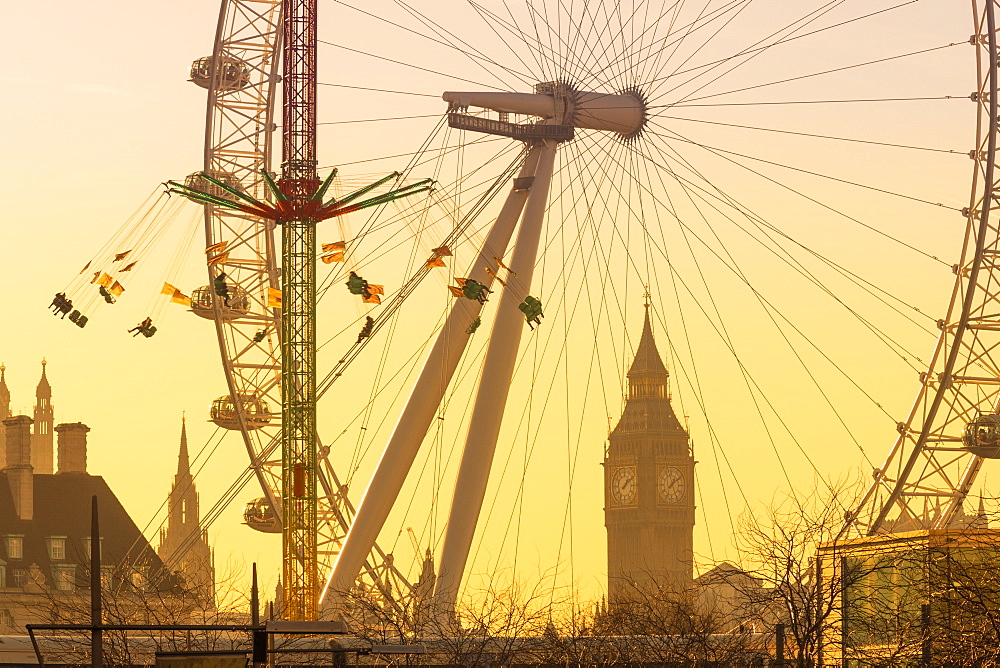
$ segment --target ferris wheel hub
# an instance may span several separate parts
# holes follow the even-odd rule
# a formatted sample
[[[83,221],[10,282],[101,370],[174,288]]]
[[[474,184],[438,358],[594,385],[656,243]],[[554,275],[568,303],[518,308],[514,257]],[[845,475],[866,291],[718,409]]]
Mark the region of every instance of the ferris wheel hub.
[[[630,88],[615,94],[578,90],[565,82],[544,82],[536,85],[534,93],[487,92],[445,92],[442,97],[449,105],[449,110],[453,112],[474,107],[501,113],[501,123],[506,121],[505,115],[512,114],[540,117],[545,124],[564,127],[612,132],[627,140],[637,137],[642,131],[646,123],[647,109],[645,98],[638,89]]]

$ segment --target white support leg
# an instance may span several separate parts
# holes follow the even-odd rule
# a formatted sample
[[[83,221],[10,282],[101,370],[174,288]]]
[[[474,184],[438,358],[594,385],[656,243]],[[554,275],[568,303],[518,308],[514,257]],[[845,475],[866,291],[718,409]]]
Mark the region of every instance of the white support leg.
[[[328,602],[336,606],[352,588],[367,559],[403,485],[414,460],[470,338],[465,331],[480,314],[482,306],[474,300],[458,298],[448,316],[424,365],[360,504],[333,571],[326,584],[321,599],[333,598]],[[495,264],[494,258],[503,256],[531,191],[512,189],[467,276],[489,287],[494,279],[486,273],[486,268]],[[542,151],[538,146],[529,150],[518,177],[529,177],[535,174]]]
[[[527,294],[536,260],[556,151],[556,142],[543,143],[543,150],[518,234],[510,266],[517,278],[502,292],[490,338],[457,479],[436,582],[434,609],[444,619],[452,619],[459,588],[466,565],[486,491],[521,336],[525,326],[524,315],[517,307]]]

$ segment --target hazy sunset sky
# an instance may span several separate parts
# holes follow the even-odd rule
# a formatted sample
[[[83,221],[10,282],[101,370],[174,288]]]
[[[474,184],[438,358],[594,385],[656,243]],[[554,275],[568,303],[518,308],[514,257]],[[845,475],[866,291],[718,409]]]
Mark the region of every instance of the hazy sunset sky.
[[[732,4],[746,7],[656,58],[671,3],[633,3],[623,17],[581,2],[547,3],[553,35],[538,27],[545,47],[568,54],[560,65],[537,59],[500,26],[515,22],[535,40],[527,14],[491,0],[492,25],[464,4],[425,0],[418,16],[387,0],[374,3],[346,3],[321,0],[320,82],[320,139],[323,171],[336,165],[348,185],[405,167],[410,159],[371,160],[464,141],[457,132],[433,134],[447,106],[438,97],[446,90],[529,90],[526,83],[562,76],[613,91],[630,84],[648,91],[651,119],[647,137],[628,148],[588,134],[561,150],[534,287],[547,303],[545,323],[525,334],[509,405],[472,572],[480,574],[515,565],[524,578],[543,571],[596,597],[606,577],[602,468],[607,431],[621,413],[624,375],[641,331],[644,285],[650,285],[655,338],[670,370],[676,412],[688,418],[698,464],[696,551],[701,562],[738,557],[730,533],[738,515],[772,498],[827,481],[865,477],[885,456],[918,388],[953,282],[971,185],[976,106],[967,98],[977,85],[971,9],[947,0],[699,3],[674,17],[676,26]],[[9,6],[2,114],[4,203],[0,266],[7,277],[0,340],[14,414],[30,414],[42,358],[47,358],[57,422],[86,422],[91,428],[89,470],[105,477],[138,524],[154,539],[176,464],[181,415],[186,412],[192,455],[205,464],[196,481],[206,510],[248,464],[238,438],[216,436],[206,408],[225,388],[213,326],[158,296],[164,279],[189,291],[206,282],[198,206],[178,206],[118,305],[96,309],[86,330],[51,316],[45,307],[163,183],[201,169],[206,92],[187,81],[191,61],[210,53],[219,11],[218,2],[58,2],[40,10],[23,3]],[[463,276],[476,236],[449,267],[423,284],[391,333],[373,343],[320,406],[320,428],[357,501],[404,400],[414,369],[451,299],[445,288],[452,274]],[[380,542],[408,570],[415,555],[405,528],[412,526],[423,548],[441,539],[488,321],[471,345],[442,421],[430,434]],[[413,171],[443,184],[426,228],[397,217],[366,241],[374,259],[358,269],[373,282],[399,287],[411,252],[421,257],[470,206],[477,186],[511,162],[517,148],[494,140]],[[248,488],[209,530],[219,567],[257,560],[271,586],[280,571],[280,538],[255,533],[241,524],[242,503],[261,494]],[[327,370],[356,334],[361,307],[337,285],[320,307],[320,367]],[[821,7],[796,39],[771,48],[725,75],[682,84],[683,71],[739,53]],[[155,338],[134,338],[125,333],[155,307],[163,312]],[[350,238],[364,218],[321,229],[322,242]],[[462,55],[477,48],[499,66]],[[612,68],[615,48],[632,54]]]

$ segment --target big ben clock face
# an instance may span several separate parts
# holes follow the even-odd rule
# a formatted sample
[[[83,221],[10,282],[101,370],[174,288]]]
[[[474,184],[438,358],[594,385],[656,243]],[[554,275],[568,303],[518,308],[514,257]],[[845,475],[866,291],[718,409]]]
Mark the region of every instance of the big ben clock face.
[[[661,503],[676,504],[680,502],[684,497],[686,484],[684,476],[682,472],[679,468],[672,466],[661,466],[658,472],[657,483],[657,491],[658,499]]]
[[[635,467],[621,467],[614,470],[611,480],[611,497],[615,505],[629,505],[635,502],[637,491],[637,477]]]

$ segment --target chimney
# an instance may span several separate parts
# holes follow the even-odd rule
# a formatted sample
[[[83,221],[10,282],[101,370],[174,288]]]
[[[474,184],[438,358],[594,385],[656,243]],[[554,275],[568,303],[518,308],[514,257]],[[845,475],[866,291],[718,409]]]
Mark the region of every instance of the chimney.
[[[33,468],[31,464],[31,427],[33,420],[24,414],[3,420],[5,429],[7,464],[4,470],[10,486],[16,512],[20,520],[33,520]]]
[[[85,424],[78,422],[76,423],[64,423],[56,426],[58,454],[58,474],[68,473],[87,474],[87,433],[91,430]]]

